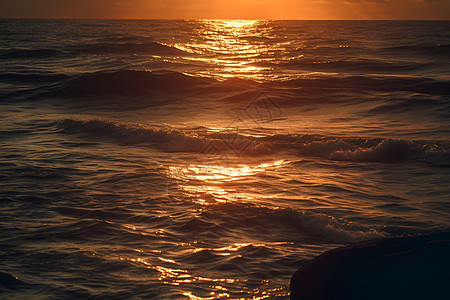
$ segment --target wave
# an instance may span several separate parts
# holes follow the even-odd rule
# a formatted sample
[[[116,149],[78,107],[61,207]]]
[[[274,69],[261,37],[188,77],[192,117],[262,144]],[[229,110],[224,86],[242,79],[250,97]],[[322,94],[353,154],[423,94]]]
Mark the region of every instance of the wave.
[[[2,272],[0,272],[0,287],[14,290],[19,289],[26,285],[23,281],[14,276],[13,276],[10,274]],[[0,294],[2,293],[0,289]]]
[[[54,58],[54,57],[63,55],[66,54],[62,51],[54,49],[10,49],[8,50],[4,50],[0,52],[0,59],[35,59]]]
[[[63,74],[46,74],[32,73],[28,74],[18,73],[4,73],[0,75],[0,82],[4,82],[16,84],[38,84],[49,83],[49,84],[61,81],[70,77]]]
[[[203,234],[226,235],[231,231],[251,227],[256,231],[267,231],[267,224],[272,224],[270,231],[274,231],[290,229],[299,232],[298,238],[309,242],[345,244],[355,242],[386,237],[392,234],[383,228],[377,228],[340,219],[325,214],[304,210],[300,210],[289,208],[272,208],[239,202],[218,203],[211,203],[209,209],[203,211],[199,214],[195,214],[188,217],[173,219],[167,216],[140,216],[126,210],[118,212],[113,210],[104,209],[60,208],[56,210],[63,215],[73,217],[78,221],[63,226],[60,231],[65,233],[64,239],[73,234],[75,239],[82,239],[85,232],[91,230],[90,236],[99,235],[119,235],[128,231],[122,226],[118,226],[118,223],[132,223],[136,225],[153,226],[164,223],[171,232],[183,236],[187,233],[191,236],[199,236]]]
[[[339,45],[331,46],[323,46],[316,44],[313,45],[312,44],[305,46],[296,48],[293,52],[294,53],[298,55],[307,54],[313,54],[317,53],[321,55],[321,56],[334,54],[345,53],[366,53],[371,50],[370,49],[366,47],[356,46],[343,46]]]
[[[288,134],[286,135],[276,135],[265,138],[269,143],[275,143],[279,149],[288,149],[304,156],[315,157],[320,157],[332,160],[343,161],[368,162],[397,162],[415,159],[424,159],[429,160],[439,158],[439,163],[447,166],[450,161],[450,150],[448,145],[444,144],[429,143],[424,141],[412,141],[389,138],[346,138],[314,135],[302,135]]]
[[[383,229],[360,224],[340,219],[324,214],[305,210],[301,210],[289,208],[273,208],[258,206],[248,203],[222,203],[210,204],[210,209],[204,211],[200,214],[189,219],[177,220],[173,220],[170,226],[170,230],[175,233],[180,233],[184,236],[186,231],[193,236],[205,234],[221,236],[237,229],[251,227],[254,232],[265,232],[270,231],[275,236],[283,236],[286,230],[298,232],[298,241],[305,241],[309,243],[319,243],[344,244],[372,239],[377,239],[392,235]],[[270,228],[267,228],[267,224],[271,224]]]
[[[450,263],[449,255],[450,249],[450,233],[446,232],[420,236],[387,239],[363,243],[333,250],[319,256],[301,267],[293,276],[291,282],[291,299],[426,299],[424,298],[439,299],[450,293],[447,282]]]
[[[153,144],[163,148],[164,150],[186,152],[192,151],[197,152],[201,151],[207,142],[200,139],[194,136],[190,136],[180,131],[154,127],[138,125],[130,125],[96,119],[92,120],[86,120],[66,119],[58,123],[58,126],[68,133],[74,133],[83,134],[97,138],[108,138],[113,139],[123,144]]]
[[[306,88],[325,89],[347,89],[353,91],[369,91],[392,92],[397,92],[402,91],[411,92],[434,95],[446,95],[450,94],[450,85],[448,81],[422,77],[407,77],[391,76],[387,77],[377,76],[346,76],[342,77],[329,77],[303,78],[282,82],[277,84],[292,88],[294,87],[298,88],[302,87]]]
[[[371,60],[367,59],[361,60],[342,60],[318,61],[311,61],[299,59],[294,59],[281,65],[298,69],[304,69],[314,71],[331,71],[340,72],[345,71],[350,72],[372,72],[393,74],[391,72],[409,72],[427,69],[439,66],[429,63],[403,63],[399,62],[395,63],[386,62],[378,60]]]
[[[381,104],[376,107],[369,110],[368,111],[369,114],[376,114],[395,111],[402,112],[421,109],[434,108],[441,110],[448,111],[450,106],[445,106],[444,103],[434,99],[430,99],[429,97],[420,97],[414,96],[416,97],[409,97],[402,99],[391,99]]]
[[[422,77],[378,76],[324,76],[306,77],[283,81],[260,82],[235,78],[220,81],[213,78],[189,75],[179,72],[163,70],[157,71],[111,70],[73,75],[57,74],[26,74],[8,73],[0,74],[0,82],[24,85],[34,88],[33,92],[17,90],[18,94],[26,98],[66,98],[70,99],[88,97],[102,100],[106,99],[123,101],[123,96],[147,96],[155,94],[169,96],[177,93],[185,98],[191,95],[199,95],[226,102],[248,102],[257,95],[259,91],[265,91],[274,97],[278,97],[279,103],[285,105],[300,105],[320,101],[332,102],[342,98],[343,90],[348,94],[366,92],[404,92],[428,95],[447,96],[450,92],[450,86],[448,81]],[[132,101],[125,101],[123,105],[132,104]],[[354,98],[343,98],[353,102]],[[155,99],[145,98],[151,101]]]
[[[289,153],[307,157],[319,157],[331,160],[361,162],[398,162],[415,159],[423,160],[442,166],[450,166],[450,148],[447,144],[384,138],[348,138],[314,135],[282,134],[260,137],[245,133],[241,133],[236,129],[230,129],[219,132],[208,132],[204,130],[179,130],[175,129],[118,123],[99,119],[88,120],[66,119],[58,122],[58,126],[66,133],[82,134],[89,137],[111,139],[123,144],[134,144],[153,145],[167,151],[186,152],[197,152],[207,154],[216,154],[229,153],[237,155],[272,155],[281,151],[285,151]]]
[[[184,97],[188,91],[196,94],[211,95],[213,99],[218,99],[217,95],[225,95],[229,97],[237,93],[245,94],[251,92],[264,90],[274,94],[280,93],[286,96],[286,91],[295,96],[288,102],[292,105],[299,101],[298,95],[323,98],[325,94],[331,102],[335,97],[329,96],[333,91],[341,93],[344,89],[350,93],[359,93],[363,91],[388,92],[398,92],[402,91],[432,95],[450,95],[450,86],[448,82],[429,78],[409,77],[390,77],[358,76],[304,78],[285,81],[277,81],[261,83],[253,81],[234,78],[222,81],[206,77],[188,75],[173,71],[150,71],[116,70],[81,74],[70,76],[61,75],[61,80],[55,75],[53,83],[50,77],[36,77],[36,80],[48,80],[48,86],[40,88],[38,95],[45,98],[52,97],[74,98],[85,97],[95,97],[103,99],[107,96],[148,96],[155,92],[167,95],[183,92]],[[30,77],[25,76],[12,78],[8,78],[9,75],[3,75],[0,79],[21,81],[29,83]],[[248,97],[237,97],[248,102]]]
[[[52,96],[72,98],[86,96],[127,95],[147,95],[159,91],[165,92],[184,91],[197,88],[216,82],[215,80],[202,77],[195,77],[172,71],[156,71],[152,72],[144,71],[121,70],[116,71],[88,73],[71,77],[55,84],[47,91],[42,94],[45,96]]]
[[[353,242],[379,238],[388,236],[391,234],[383,230],[360,224],[353,222],[349,222],[326,215],[308,211],[286,208],[274,212],[273,217],[279,218],[285,222],[292,224],[301,232],[318,241],[332,243],[349,243]]]
[[[421,152],[420,146],[417,143],[395,139],[365,139],[359,138],[355,139],[347,138],[340,138],[334,139],[326,138],[321,140],[303,143],[299,142],[299,150],[302,155],[325,157],[329,159],[341,161],[377,162],[391,162],[407,160],[418,156]]]
[[[73,53],[82,54],[124,54],[128,55],[137,54],[145,54],[178,55],[188,55],[188,53],[175,47],[170,46],[160,43],[151,41],[153,42],[132,43],[128,42],[124,43],[111,43],[107,42],[87,44],[80,44],[72,45],[65,47],[65,50]]]
[[[74,56],[88,54],[115,54],[130,55],[137,54],[150,55],[154,54],[163,55],[191,55],[181,49],[156,42],[132,43],[104,43],[77,44],[66,46],[59,49],[41,48],[43,49],[9,49],[0,51],[0,60],[29,59],[39,59],[54,58],[68,56]]]
[[[434,58],[437,56],[450,57],[450,44],[437,44],[433,45],[405,45],[392,47],[388,47],[380,49],[383,52],[393,53],[397,53],[403,56],[407,53],[413,54],[426,55]]]
[[[178,72],[161,70],[162,71],[150,71],[118,70],[116,71],[104,71],[89,73],[84,73],[77,75],[53,74],[42,74],[38,73],[30,74],[5,73],[0,75],[0,83],[20,85],[20,89],[16,88],[13,93],[1,100],[6,101],[13,99],[36,99],[40,100],[45,99],[59,98],[72,99],[74,98],[81,99],[87,98],[101,101],[118,102],[121,106],[134,105],[134,101],[124,101],[124,97],[133,96],[150,103],[155,100],[159,104],[163,104],[168,101],[166,97],[162,99],[151,98],[150,95],[160,94],[166,96],[176,93],[185,93],[191,91],[199,91],[203,88],[212,86],[218,83],[215,79],[203,77],[197,77]],[[23,89],[26,85],[29,89]],[[140,106],[145,103],[139,103]],[[100,103],[92,103],[95,105]]]

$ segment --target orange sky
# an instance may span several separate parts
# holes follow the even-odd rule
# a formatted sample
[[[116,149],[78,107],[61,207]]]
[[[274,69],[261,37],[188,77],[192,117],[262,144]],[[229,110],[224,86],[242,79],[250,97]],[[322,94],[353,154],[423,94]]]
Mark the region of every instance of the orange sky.
[[[258,19],[450,19],[450,0],[313,0],[0,0],[0,17],[5,18],[102,18],[145,18],[157,19],[174,18],[178,19],[197,18]]]

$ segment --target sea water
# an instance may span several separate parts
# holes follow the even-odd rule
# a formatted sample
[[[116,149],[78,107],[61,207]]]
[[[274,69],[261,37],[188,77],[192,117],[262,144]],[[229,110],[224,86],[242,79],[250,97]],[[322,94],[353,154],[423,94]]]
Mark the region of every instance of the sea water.
[[[0,283],[1,297],[28,299],[43,298],[145,299],[288,298],[290,276],[308,260],[330,249],[366,240],[401,237],[449,230],[450,217],[450,21],[309,21],[161,20],[0,20]]]

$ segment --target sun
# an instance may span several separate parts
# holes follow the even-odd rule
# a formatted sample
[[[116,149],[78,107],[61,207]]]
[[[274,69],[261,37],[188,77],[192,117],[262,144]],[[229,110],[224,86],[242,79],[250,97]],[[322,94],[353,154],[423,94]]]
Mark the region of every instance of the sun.
[[[223,20],[222,23],[223,26],[227,28],[238,28],[249,27],[254,26],[257,22],[258,24],[258,20]]]

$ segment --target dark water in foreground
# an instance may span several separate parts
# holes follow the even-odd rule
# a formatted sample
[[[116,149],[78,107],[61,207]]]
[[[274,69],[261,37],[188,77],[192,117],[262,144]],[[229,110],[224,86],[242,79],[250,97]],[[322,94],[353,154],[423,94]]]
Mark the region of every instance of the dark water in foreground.
[[[0,20],[0,291],[0,297],[28,299],[49,298],[105,299],[188,298],[195,299],[238,298],[288,298],[288,283],[294,271],[306,261],[332,248],[364,240],[448,231],[450,223],[450,98],[450,22],[282,21],[100,21]]]

